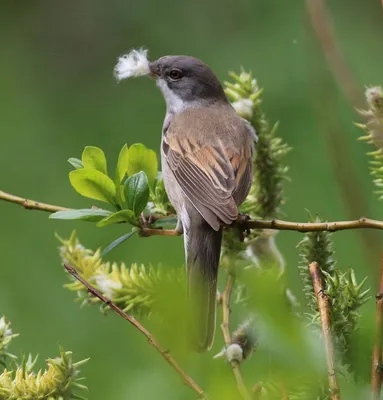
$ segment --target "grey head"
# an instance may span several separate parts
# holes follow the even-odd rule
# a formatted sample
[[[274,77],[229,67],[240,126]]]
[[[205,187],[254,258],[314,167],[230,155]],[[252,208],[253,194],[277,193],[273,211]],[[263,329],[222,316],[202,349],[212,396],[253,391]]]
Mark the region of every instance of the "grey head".
[[[157,85],[161,90],[164,96],[167,106],[168,113],[177,113],[181,112],[187,108],[193,108],[204,107],[219,102],[228,103],[222,87],[216,76],[210,68],[200,60],[190,56],[165,56],[149,64],[152,75],[156,77],[157,81]]]

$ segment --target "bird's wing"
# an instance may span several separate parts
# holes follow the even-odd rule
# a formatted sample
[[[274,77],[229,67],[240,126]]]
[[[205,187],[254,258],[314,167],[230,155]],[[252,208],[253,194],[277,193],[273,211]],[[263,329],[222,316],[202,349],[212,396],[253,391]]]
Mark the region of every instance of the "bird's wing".
[[[218,135],[205,132],[194,132],[193,129],[199,129],[199,123],[185,124],[185,119],[182,124],[175,124],[171,121],[163,137],[163,152],[168,164],[185,195],[208,223],[217,231],[220,226],[220,221],[226,224],[231,224],[238,216],[238,206],[247,195],[251,184],[251,170],[252,146],[250,136],[248,143],[243,142],[244,146],[239,146],[227,140],[227,135]],[[233,126],[222,125],[222,129],[234,129]],[[231,131],[229,137],[235,137]]]

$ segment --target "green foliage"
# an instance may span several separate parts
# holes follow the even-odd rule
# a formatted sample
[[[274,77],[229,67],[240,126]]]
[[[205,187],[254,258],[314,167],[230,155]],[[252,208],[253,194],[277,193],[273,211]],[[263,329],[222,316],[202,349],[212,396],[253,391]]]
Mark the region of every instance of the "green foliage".
[[[276,136],[278,124],[276,123],[271,129],[267,120],[261,106],[262,102],[261,96],[263,91],[253,77],[251,72],[242,71],[239,75],[231,71],[230,75],[234,83],[225,82],[225,92],[231,101],[233,106],[241,116],[249,121],[255,130],[258,139],[255,145],[256,149],[253,166],[254,174],[253,182],[250,194],[241,208],[241,211],[254,217],[265,219],[276,217],[284,200],[283,184],[287,176],[288,168],[283,163],[283,158],[291,149],[281,138]]]
[[[122,148],[119,154],[116,168],[115,179],[115,183],[116,187],[119,187],[123,179],[124,178],[128,168],[129,159],[128,157],[129,149],[126,143]]]
[[[98,222],[96,226],[101,227],[107,226],[112,224],[125,222],[129,222],[133,225],[137,225],[137,220],[133,211],[128,209],[129,210],[123,210],[112,213]]]
[[[360,307],[371,298],[368,296],[369,290],[364,288],[366,278],[359,283],[357,282],[354,271],[350,268],[347,272],[342,272],[335,268],[335,263],[333,245],[330,232],[311,232],[304,235],[304,239],[298,245],[300,253],[300,261],[298,266],[304,287],[303,289],[307,300],[306,307],[310,310],[307,316],[309,321],[319,326],[319,315],[316,296],[313,290],[312,280],[308,268],[309,264],[316,261],[321,269],[322,280],[326,294],[329,296],[331,305],[331,318],[332,332],[341,358],[344,362],[348,362],[348,352],[350,348],[350,339],[357,328],[360,315]],[[314,222],[322,222],[318,217],[311,220]]]
[[[109,204],[113,210],[108,210],[94,207],[87,209],[83,209],[60,211],[50,215],[50,219],[79,220],[91,222],[96,222],[98,227],[103,227],[118,223],[128,223],[136,227],[141,227],[141,213],[145,212],[156,215],[164,216],[175,212],[168,199],[160,171],[157,171],[158,165],[156,153],[152,150],[148,149],[142,144],[134,144],[129,148],[126,143],[120,151],[117,162],[114,179],[108,176],[107,167],[107,160],[105,154],[100,148],[92,146],[86,146],[82,154],[82,159],[71,158],[67,161],[76,169],[69,173],[70,182],[76,191],[85,197],[105,202]],[[124,239],[118,238],[107,247],[109,251],[130,237],[130,234],[125,234]]]
[[[4,359],[8,358],[12,360],[12,366],[4,369],[0,376],[0,400],[65,400],[86,399],[75,393],[78,390],[87,390],[87,387],[79,383],[84,378],[79,378],[79,368],[88,361],[87,359],[74,363],[72,360],[72,352],[67,352],[60,348],[60,357],[47,360],[47,368],[36,373],[32,371],[37,360],[29,356],[19,364],[16,356],[10,354],[6,350],[12,339],[18,335],[12,333],[9,322],[6,322],[4,316],[0,320],[0,360],[5,367]]]
[[[158,164],[156,153],[152,150],[148,149],[142,144],[134,144],[129,148],[128,155],[128,159],[127,172],[128,176],[131,176],[143,171],[147,176],[149,184],[151,188],[155,180],[157,174]]]
[[[367,89],[365,93],[366,99],[368,106],[368,110],[358,110],[361,115],[367,119],[365,124],[356,123],[355,125],[364,130],[367,135],[360,137],[359,140],[363,140],[376,146],[377,150],[367,153],[372,159],[370,162],[370,171],[374,179],[373,181],[377,189],[376,193],[379,195],[379,199],[383,200],[383,88],[378,86],[379,87],[372,87]]]
[[[8,347],[12,340],[14,338],[18,336],[18,334],[14,334],[12,331],[10,322],[6,320],[4,316],[0,318],[0,364],[6,366],[9,360],[13,360],[17,358],[16,356],[8,352]]]
[[[108,175],[107,168],[107,162],[105,154],[100,148],[92,146],[86,146],[82,154],[82,164],[85,169],[93,169],[98,171],[104,174],[104,175]]]
[[[76,233],[73,232],[70,238],[66,240],[59,238],[62,244],[60,248],[60,256],[63,263],[68,264],[75,268],[81,276],[93,285],[104,295],[125,311],[138,315],[147,315],[151,314],[153,306],[161,295],[163,285],[168,282],[182,282],[184,277],[181,269],[177,270],[169,270],[165,272],[162,268],[133,264],[129,268],[123,263],[119,264],[102,261],[100,248],[95,252],[83,247],[78,240]],[[84,305],[90,303],[99,303],[98,299],[89,295],[86,288],[79,282],[71,277],[71,283],[65,285],[66,288],[77,293],[78,298]],[[101,308],[105,310],[105,304],[101,304]]]
[[[307,302],[307,306],[310,310],[312,314],[310,315],[317,315],[318,310],[316,297],[313,288],[312,279],[308,268],[310,263],[316,261],[320,267],[321,271],[327,272],[328,274],[332,274],[335,269],[335,264],[333,246],[330,232],[310,232],[305,234],[301,242],[298,244],[300,259],[298,266],[303,283],[303,289]],[[321,222],[319,217],[309,219],[313,222]]]
[[[243,69],[240,74],[232,72],[228,73],[234,82],[225,82],[225,92],[238,114],[248,121],[254,129],[257,136],[253,166],[254,175],[249,195],[239,210],[253,218],[265,219],[277,217],[280,212],[280,208],[284,201],[284,183],[287,178],[288,167],[284,165],[283,158],[291,149],[276,133],[278,124],[274,125],[271,129],[262,109],[262,90],[250,71],[246,73]],[[225,233],[223,256],[226,261],[228,255],[232,254],[232,258],[241,258],[246,260],[250,258],[251,262],[258,265],[270,267],[276,266],[283,270],[284,266],[284,260],[275,242],[276,232],[252,230],[243,244],[238,242],[238,235],[231,233]],[[243,255],[245,249],[249,250]]]
[[[82,168],[70,172],[69,176],[70,182],[76,191],[85,197],[113,204],[115,203],[116,191],[115,186],[113,182],[108,176],[97,170],[93,169]]]
[[[139,216],[146,206],[149,198],[149,192],[148,177],[142,170],[132,176],[129,176],[126,180],[124,184],[125,203],[128,209],[133,211],[135,216]]]
[[[92,222],[96,222],[100,221],[109,216],[113,214],[111,211],[102,209],[94,208],[89,209],[82,209],[63,211],[59,211],[50,215],[50,219],[75,220],[82,220]]]
[[[68,161],[75,169],[79,169],[84,168],[84,166],[81,160],[76,158],[69,158]]]
[[[125,234],[114,240],[114,241],[104,248],[100,255],[102,257],[104,256],[116,247],[131,237],[136,233],[139,231],[133,229],[132,231]]]

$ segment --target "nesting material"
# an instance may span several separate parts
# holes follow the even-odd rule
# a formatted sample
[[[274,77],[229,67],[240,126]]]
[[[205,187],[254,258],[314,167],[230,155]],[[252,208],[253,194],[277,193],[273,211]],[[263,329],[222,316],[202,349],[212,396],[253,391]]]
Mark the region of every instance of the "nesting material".
[[[148,75],[150,73],[149,62],[147,56],[148,50],[142,48],[137,50],[133,50],[129,53],[121,56],[118,58],[118,62],[114,69],[114,74],[117,80],[127,79],[131,77],[136,77]]]

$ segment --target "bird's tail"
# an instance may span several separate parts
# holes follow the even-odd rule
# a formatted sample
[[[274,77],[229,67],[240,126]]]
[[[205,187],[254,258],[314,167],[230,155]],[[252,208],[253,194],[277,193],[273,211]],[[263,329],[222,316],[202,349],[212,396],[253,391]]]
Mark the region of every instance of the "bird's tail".
[[[222,240],[222,228],[216,232],[204,219],[198,215],[197,219],[193,217],[191,226],[185,229],[184,234],[186,258],[187,270],[187,286],[189,305],[191,312],[191,334],[194,345],[200,352],[211,348],[214,339],[216,320],[216,307],[217,285],[218,270]]]

